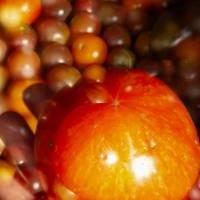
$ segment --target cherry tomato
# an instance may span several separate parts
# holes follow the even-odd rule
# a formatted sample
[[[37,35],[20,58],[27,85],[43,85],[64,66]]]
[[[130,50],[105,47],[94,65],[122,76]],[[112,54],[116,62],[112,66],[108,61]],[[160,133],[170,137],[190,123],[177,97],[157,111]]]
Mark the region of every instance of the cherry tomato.
[[[95,14],[91,13],[83,12],[78,12],[78,13],[74,15],[71,21],[70,28],[72,34],[74,35],[82,33],[88,33],[99,34],[101,29],[101,24],[98,18]]]
[[[78,11],[85,11],[91,13],[92,13],[96,12],[98,7],[98,2],[99,4],[98,0],[76,0],[75,3],[75,10]]]
[[[16,1],[10,0],[1,0],[0,3],[0,22],[2,26],[9,30],[11,29],[15,29],[25,24],[30,24],[35,21],[38,16],[39,16],[41,8],[41,0],[14,0]]]
[[[95,64],[100,64],[104,63],[105,60],[107,55],[107,47],[104,41],[100,37],[90,34],[82,34],[84,35],[77,36],[74,41],[72,45],[72,51],[74,58],[75,62],[80,66],[85,66]]]

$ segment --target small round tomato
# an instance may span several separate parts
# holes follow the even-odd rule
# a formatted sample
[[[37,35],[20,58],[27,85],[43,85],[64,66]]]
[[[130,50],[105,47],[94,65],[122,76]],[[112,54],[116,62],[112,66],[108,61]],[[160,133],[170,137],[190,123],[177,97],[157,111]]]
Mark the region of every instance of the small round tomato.
[[[74,35],[84,33],[88,33],[99,34],[101,29],[101,24],[98,18],[95,14],[91,13],[83,12],[77,12],[73,17],[70,24],[70,29],[72,34]]]
[[[77,36],[74,40],[73,44],[72,45],[72,51],[76,64],[80,66],[85,66],[95,64],[101,64],[105,62],[107,54],[107,47],[104,41],[99,37],[92,34],[82,34],[84,35]]]
[[[92,65],[84,69],[83,73],[83,77],[88,81],[95,82],[103,82],[105,77],[106,72],[106,68],[104,66],[100,65]]]
[[[41,0],[14,0],[16,1],[10,0],[1,0],[0,3],[0,22],[3,27],[9,30],[11,29],[15,29],[25,24],[30,24],[35,21],[35,19],[39,16],[41,8]]]
[[[41,117],[36,134],[36,143],[35,148],[37,163],[45,173],[49,179],[50,192],[54,193],[57,200],[73,199],[82,200],[170,200],[183,200],[186,195],[197,179],[200,167],[200,148],[199,141],[196,130],[187,111],[181,102],[173,92],[162,82],[146,73],[140,71],[118,70],[108,70],[102,83],[83,82],[72,89],[66,88],[59,93],[52,99]]]
[[[99,4],[98,0],[76,0],[75,3],[75,10],[78,11],[83,11],[91,13],[93,13],[97,11],[98,5]]]

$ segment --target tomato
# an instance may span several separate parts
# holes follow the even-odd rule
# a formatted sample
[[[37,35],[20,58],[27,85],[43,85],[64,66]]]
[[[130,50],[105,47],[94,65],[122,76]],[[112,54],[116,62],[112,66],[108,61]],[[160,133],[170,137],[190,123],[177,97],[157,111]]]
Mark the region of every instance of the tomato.
[[[76,37],[72,45],[72,52],[75,61],[78,66],[85,66],[95,64],[101,64],[105,62],[107,54],[107,47],[104,41],[104,40],[99,37],[92,34],[84,34]]]
[[[37,78],[33,79],[23,80],[15,80],[10,83],[7,90],[7,100],[9,104],[10,109],[23,115],[23,116],[30,115],[30,111],[29,110],[25,104],[23,100],[23,93],[26,88],[31,85],[38,82],[40,82],[42,81]]]
[[[92,13],[96,12],[98,7],[98,2],[99,4],[98,0],[76,0],[75,2],[75,6],[74,6],[76,11],[83,11],[87,12]]]
[[[99,34],[101,29],[101,24],[98,18],[95,14],[91,13],[83,12],[77,12],[73,17],[70,24],[70,29],[72,34],[75,35],[83,33],[88,33]]]
[[[9,30],[12,30],[17,28],[25,24],[30,24],[35,21],[38,16],[39,16],[41,9],[41,0],[14,0],[16,1],[10,0],[1,0],[0,3],[0,22],[3,27]]]
[[[50,189],[55,195],[57,200],[71,199],[86,200],[164,200],[169,199],[178,200],[182,200],[195,182],[197,178],[200,167],[199,150],[199,142],[196,130],[187,111],[181,102],[173,92],[163,83],[157,79],[141,71],[115,70],[108,70],[102,83],[83,82],[72,89],[66,88],[56,95],[50,102],[40,119],[36,134],[35,152],[38,165],[46,174],[49,181]]]

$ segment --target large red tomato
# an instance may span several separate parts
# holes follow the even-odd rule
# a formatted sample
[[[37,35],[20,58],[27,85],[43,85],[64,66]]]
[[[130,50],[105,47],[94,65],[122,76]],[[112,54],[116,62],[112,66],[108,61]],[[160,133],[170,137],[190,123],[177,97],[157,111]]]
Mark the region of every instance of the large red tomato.
[[[130,71],[112,70],[107,72],[104,82],[96,84],[92,83],[82,83],[73,89],[64,89],[51,100],[44,113],[41,117],[36,136],[36,156],[38,164],[46,174],[48,178],[51,192],[54,193],[56,200],[66,200],[70,199],[87,200],[182,200],[195,182],[197,178],[200,167],[199,150],[199,140],[194,126],[189,115],[182,103],[170,89],[158,79],[154,78],[143,72],[137,71]]]

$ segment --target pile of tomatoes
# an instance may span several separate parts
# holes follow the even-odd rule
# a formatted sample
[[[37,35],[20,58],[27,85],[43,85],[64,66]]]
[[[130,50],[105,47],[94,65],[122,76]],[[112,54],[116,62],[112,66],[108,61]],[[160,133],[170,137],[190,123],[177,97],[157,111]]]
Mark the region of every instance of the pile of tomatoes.
[[[199,0],[59,0],[1,0],[0,5],[0,190],[0,199],[7,200],[141,200],[200,200],[199,176],[200,164],[200,149],[198,132],[200,128],[200,4]]]

